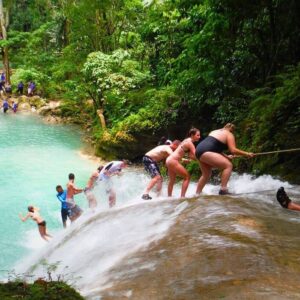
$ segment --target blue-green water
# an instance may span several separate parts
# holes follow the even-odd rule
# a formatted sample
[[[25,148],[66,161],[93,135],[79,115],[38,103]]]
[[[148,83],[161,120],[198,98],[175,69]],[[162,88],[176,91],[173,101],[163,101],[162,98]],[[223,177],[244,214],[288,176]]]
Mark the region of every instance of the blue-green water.
[[[42,217],[47,221],[48,232],[54,233],[62,229],[60,214],[60,204],[56,197],[55,185],[60,184],[64,187],[67,182],[67,177],[70,172],[75,173],[77,186],[81,187],[85,186],[89,175],[96,167],[94,163],[80,155],[80,150],[83,146],[80,134],[76,128],[62,125],[51,125],[43,123],[40,118],[30,115],[13,114],[8,115],[0,114],[0,193],[1,197],[0,204],[0,247],[1,251],[0,260],[1,275],[7,273],[2,270],[10,270],[16,262],[26,256],[33,247],[40,247],[45,243],[39,236],[36,224],[30,220],[24,223],[18,217],[19,212],[26,214],[28,205],[31,204],[40,208]],[[86,199],[78,194],[77,201],[83,208],[87,207]]]

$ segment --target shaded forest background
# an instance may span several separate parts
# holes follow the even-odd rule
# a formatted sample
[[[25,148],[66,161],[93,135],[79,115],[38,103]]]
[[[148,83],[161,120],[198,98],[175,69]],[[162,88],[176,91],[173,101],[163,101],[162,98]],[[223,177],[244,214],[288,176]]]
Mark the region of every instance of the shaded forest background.
[[[235,0],[168,0],[162,1],[112,0],[3,0],[7,38],[0,41],[3,56],[7,49],[11,70],[11,79],[14,91],[19,81],[27,82],[33,79],[37,84],[37,90],[43,97],[62,100],[62,105],[54,113],[71,119],[82,126],[93,138],[98,154],[107,158],[118,157],[135,159],[157,143],[162,134],[172,139],[183,138],[191,126],[199,127],[204,137],[211,130],[233,121],[237,126],[237,140],[239,148],[255,152],[270,151],[300,147],[300,63],[300,2],[296,0],[253,0],[249,1]],[[257,174],[270,173],[299,183],[300,175],[299,168],[300,152],[257,157],[253,160],[240,160],[235,163],[238,169]]]

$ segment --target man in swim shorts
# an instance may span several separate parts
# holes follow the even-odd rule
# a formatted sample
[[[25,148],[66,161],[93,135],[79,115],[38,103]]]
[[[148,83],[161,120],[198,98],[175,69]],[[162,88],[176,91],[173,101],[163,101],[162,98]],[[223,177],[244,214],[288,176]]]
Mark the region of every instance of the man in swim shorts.
[[[181,141],[175,140],[169,145],[160,145],[154,148],[145,154],[143,158],[143,162],[145,169],[150,175],[152,179],[147,186],[145,191],[143,195],[142,194],[142,199],[146,200],[150,200],[153,198],[149,194],[150,190],[156,185],[157,193],[158,197],[160,195],[162,187],[163,178],[160,172],[159,168],[158,163],[164,160],[171,154],[176,150]]]
[[[68,177],[69,178],[69,182],[67,184],[67,191],[66,200],[68,207],[69,208],[71,212],[70,217],[71,222],[75,221],[82,213],[83,212],[81,208],[75,203],[74,199],[74,195],[81,193],[83,190],[76,187],[74,183],[75,179],[75,175],[72,173],[70,173]]]
[[[300,211],[300,205],[292,202],[292,201],[288,196],[285,191],[283,187],[280,187],[277,192],[276,197],[277,200],[283,208]]]

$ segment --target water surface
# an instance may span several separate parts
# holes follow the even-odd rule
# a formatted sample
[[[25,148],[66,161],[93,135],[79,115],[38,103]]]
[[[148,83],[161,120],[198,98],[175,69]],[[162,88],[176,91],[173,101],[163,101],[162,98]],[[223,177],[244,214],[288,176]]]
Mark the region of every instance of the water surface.
[[[42,215],[45,219],[50,232],[54,232],[61,228],[60,211],[60,205],[55,195],[55,186],[59,184],[65,186],[68,173],[72,172],[76,174],[78,186],[84,186],[90,173],[97,166],[80,155],[80,150],[83,146],[80,134],[77,128],[69,126],[44,124],[39,117],[33,115],[19,114],[7,114],[0,113],[0,193],[1,197],[0,206],[1,213],[0,224],[0,247],[1,251],[0,260],[0,270],[9,270],[17,260],[25,256],[34,248],[42,246],[44,242],[40,239],[35,223],[29,220],[23,224],[18,217],[18,212],[26,213],[29,204],[39,207]],[[77,201],[86,208],[86,200],[80,195]]]

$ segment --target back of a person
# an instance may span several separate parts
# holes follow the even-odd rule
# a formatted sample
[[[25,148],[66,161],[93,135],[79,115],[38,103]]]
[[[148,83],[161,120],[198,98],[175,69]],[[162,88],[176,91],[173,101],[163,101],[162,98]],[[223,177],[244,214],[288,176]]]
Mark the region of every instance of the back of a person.
[[[171,154],[172,154],[172,150],[169,145],[160,145],[147,152],[145,155],[148,156],[155,161],[158,162],[165,159]]]
[[[185,154],[186,153],[190,150],[189,149],[187,145],[189,143],[189,139],[184,139],[177,148],[167,159],[169,161],[175,159],[173,160],[178,160],[182,159]]]
[[[216,129],[218,130],[214,130],[209,133],[209,136],[211,136],[215,138],[221,142],[226,145],[227,143],[227,137],[229,133],[227,130],[221,129]]]

